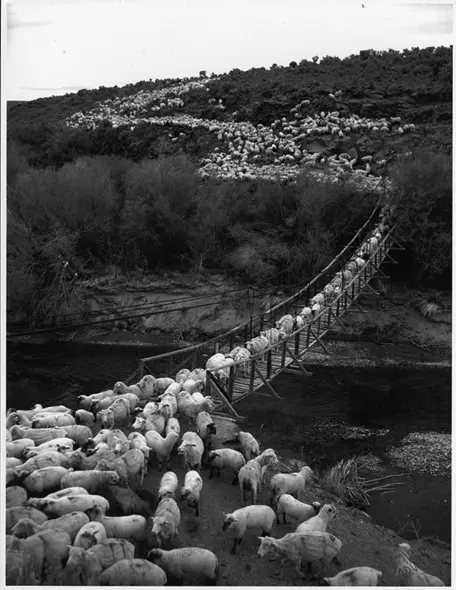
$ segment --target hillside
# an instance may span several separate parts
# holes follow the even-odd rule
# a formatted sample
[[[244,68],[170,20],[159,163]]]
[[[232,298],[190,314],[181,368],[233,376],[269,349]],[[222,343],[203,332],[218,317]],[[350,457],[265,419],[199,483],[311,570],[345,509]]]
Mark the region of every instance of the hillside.
[[[17,104],[8,108],[8,254],[10,287],[9,314],[14,317],[47,317],[72,297],[68,278],[106,275],[114,269],[121,273],[148,273],[166,270],[228,272],[247,283],[288,285],[305,280],[328,263],[364,221],[384,190],[396,196],[401,240],[410,249],[405,278],[415,284],[450,285],[451,220],[452,47],[383,52],[365,51],[342,60],[334,57],[291,63],[289,67],[258,68],[190,79],[151,80],[125,86],[90,90]],[[422,221],[410,225],[410,206]],[[428,198],[435,202],[429,211]]]

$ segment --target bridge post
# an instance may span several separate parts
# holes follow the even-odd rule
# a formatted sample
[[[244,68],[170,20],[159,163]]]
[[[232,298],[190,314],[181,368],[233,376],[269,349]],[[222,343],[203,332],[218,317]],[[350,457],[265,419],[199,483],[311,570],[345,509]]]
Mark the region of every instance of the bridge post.
[[[141,359],[140,358],[138,369],[138,375],[139,379],[137,380],[141,380],[144,375],[144,361]]]

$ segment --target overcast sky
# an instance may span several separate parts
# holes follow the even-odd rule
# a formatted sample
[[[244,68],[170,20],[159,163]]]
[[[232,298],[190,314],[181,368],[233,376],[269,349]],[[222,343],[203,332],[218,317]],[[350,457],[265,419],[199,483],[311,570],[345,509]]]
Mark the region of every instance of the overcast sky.
[[[235,68],[268,67],[274,63],[284,65],[314,56],[336,55],[343,57],[367,48],[377,49],[422,47],[452,44],[452,2],[429,0],[363,0],[345,0],[186,0],[9,0],[6,5],[7,17],[6,95],[8,100],[30,99],[76,91],[82,88],[117,85],[158,78],[194,76],[200,71],[223,73]]]

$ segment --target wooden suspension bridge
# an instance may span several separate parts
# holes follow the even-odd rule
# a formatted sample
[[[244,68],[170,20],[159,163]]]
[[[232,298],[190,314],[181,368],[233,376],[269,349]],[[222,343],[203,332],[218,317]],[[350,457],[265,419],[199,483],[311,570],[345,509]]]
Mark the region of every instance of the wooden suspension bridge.
[[[252,355],[248,363],[240,362],[224,366],[229,375],[228,382],[224,386],[210,370],[206,372],[206,395],[211,395],[217,405],[211,414],[230,418],[240,422],[245,419],[234,409],[237,403],[253,393],[282,399],[274,389],[272,383],[283,372],[312,376],[303,363],[304,356],[315,346],[320,346],[326,353],[330,354],[323,341],[328,331],[337,326],[347,330],[340,318],[353,307],[365,313],[357,301],[364,291],[380,295],[370,284],[373,279],[388,279],[380,268],[385,262],[396,263],[389,253],[393,250],[403,250],[394,237],[394,227],[383,236],[365,264],[350,281],[343,285],[340,294],[328,304],[304,326],[295,330],[285,338],[258,354]],[[378,225],[378,205],[369,218],[352,239],[331,263],[305,286],[293,295],[272,308],[218,336],[200,344],[158,355],[140,359],[138,368],[126,381],[127,385],[133,383],[146,374],[173,376],[182,368],[193,369],[206,366],[207,359],[216,353],[227,353],[237,346],[241,346],[252,337],[260,335],[260,331],[274,327],[277,320],[285,314],[296,316],[315,294],[321,291],[356,253]]]

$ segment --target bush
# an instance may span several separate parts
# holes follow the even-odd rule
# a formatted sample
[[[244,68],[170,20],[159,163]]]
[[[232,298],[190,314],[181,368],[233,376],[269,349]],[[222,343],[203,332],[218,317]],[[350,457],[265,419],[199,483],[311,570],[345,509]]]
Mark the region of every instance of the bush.
[[[452,158],[444,154],[437,154],[423,151],[393,167],[391,175],[395,185],[395,201],[397,205],[396,216],[398,229],[397,238],[407,251],[411,283],[416,287],[428,283],[443,275],[448,285],[451,284],[452,236]]]

